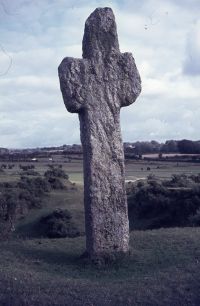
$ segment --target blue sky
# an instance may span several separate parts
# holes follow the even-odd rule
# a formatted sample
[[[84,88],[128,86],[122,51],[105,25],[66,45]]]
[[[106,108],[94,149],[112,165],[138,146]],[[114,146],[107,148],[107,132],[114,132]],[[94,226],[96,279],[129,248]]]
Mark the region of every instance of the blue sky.
[[[123,109],[121,113],[121,127],[124,141],[153,140],[164,141],[168,139],[199,139],[200,123],[200,19],[199,15],[200,5],[199,0],[164,0],[90,1],[82,0],[78,1],[62,0],[0,0],[0,147],[32,147],[80,143],[78,115],[66,112],[60,91],[57,73],[57,67],[65,56],[80,57],[82,53],[81,46],[85,20],[96,7],[112,7],[116,18],[121,52],[132,52],[142,79],[142,93],[135,103],[128,107]]]

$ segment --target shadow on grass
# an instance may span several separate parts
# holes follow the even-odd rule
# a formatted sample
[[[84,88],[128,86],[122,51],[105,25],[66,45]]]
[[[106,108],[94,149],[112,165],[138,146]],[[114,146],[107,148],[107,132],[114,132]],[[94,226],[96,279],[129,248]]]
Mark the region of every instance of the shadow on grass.
[[[132,251],[129,257],[127,257],[125,261],[118,261],[99,266],[80,257],[84,252],[84,246],[83,239],[78,241],[74,239],[70,239],[70,245],[69,241],[60,240],[60,247],[58,247],[58,240],[55,240],[56,244],[50,240],[46,240],[46,243],[34,241],[34,245],[29,246],[22,244],[18,250],[18,255],[26,259],[28,266],[31,266],[35,270],[39,272],[45,272],[52,275],[56,271],[57,276],[63,276],[70,275],[70,278],[75,279],[79,278],[90,279],[97,279],[102,282],[106,279],[108,281],[118,280],[117,281],[133,279],[141,279],[155,277],[156,273],[158,275],[163,272],[173,270],[174,267],[184,267],[184,260],[181,259],[178,254],[169,253],[165,254],[164,250],[136,250]],[[66,252],[60,249],[66,242]]]
[[[40,272],[51,274],[55,273],[58,277],[69,276],[73,279],[82,278],[86,280],[97,278],[100,282],[107,281],[112,281],[117,282],[122,281],[142,280],[140,279],[159,277],[160,274],[171,273],[175,270],[184,272],[193,264],[198,265],[198,259],[200,254],[199,241],[199,237],[200,233],[198,229],[173,229],[168,230],[163,230],[140,232],[140,231],[132,233],[130,243],[132,247],[130,256],[126,261],[106,264],[99,267],[90,263],[80,256],[85,252],[85,240],[83,237],[62,239],[41,239],[19,240],[12,242],[5,246],[13,255],[13,258],[16,258],[16,264],[24,261],[25,268]],[[4,247],[2,246],[2,252]]]
[[[35,222],[35,220],[31,222],[23,224],[19,226],[18,227],[15,233],[15,236],[22,238],[38,238],[42,237],[42,232],[39,227],[38,229],[39,217]]]
[[[64,239],[42,239],[10,241],[2,244],[2,256],[7,257],[10,253],[9,262],[5,260],[5,271],[10,278],[11,271],[15,277],[23,283],[17,282],[13,277],[11,283],[5,285],[11,287],[13,293],[12,306],[54,305],[58,306],[65,305],[91,305],[100,306],[105,305],[118,306],[131,305],[136,306],[140,305],[163,306],[171,305],[176,306],[184,305],[199,306],[200,296],[200,278],[198,258],[199,252],[199,231],[195,229],[170,229],[157,231],[135,232],[131,237],[132,252],[129,259],[122,265],[112,265],[100,268],[86,264],[79,258],[85,248],[84,238]],[[29,303],[24,303],[15,304],[19,298],[29,298]],[[5,290],[4,296],[11,294]],[[0,286],[3,278],[0,273]],[[34,302],[39,296],[39,301]]]
[[[68,251],[65,252],[55,248],[55,250],[51,249],[50,250],[46,249],[38,248],[39,249],[31,248],[31,249],[26,246],[21,246],[20,249],[20,253],[24,255],[27,258],[35,260],[39,260],[45,263],[52,265],[70,265],[75,264],[79,262],[80,256],[81,254]],[[51,244],[51,242],[49,239],[49,244]],[[42,242],[38,242],[39,245]]]

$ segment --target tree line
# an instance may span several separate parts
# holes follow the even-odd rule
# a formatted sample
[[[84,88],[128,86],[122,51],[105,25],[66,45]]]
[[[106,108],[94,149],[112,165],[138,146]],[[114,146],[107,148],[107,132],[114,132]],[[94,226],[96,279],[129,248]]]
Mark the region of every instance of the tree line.
[[[139,141],[131,143],[124,143],[124,147],[125,153],[131,153],[139,155],[147,153],[170,153],[191,154],[200,154],[200,141],[195,141],[184,139],[182,140],[168,140],[164,143],[160,143],[156,141],[152,140],[153,141]]]

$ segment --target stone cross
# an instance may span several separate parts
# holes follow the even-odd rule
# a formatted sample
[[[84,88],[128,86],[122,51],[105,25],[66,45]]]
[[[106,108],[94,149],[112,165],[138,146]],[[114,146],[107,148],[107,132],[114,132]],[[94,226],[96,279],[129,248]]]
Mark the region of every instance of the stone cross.
[[[83,40],[83,59],[77,59],[70,57],[64,58],[58,69],[61,89],[65,105],[68,111],[79,114],[82,148],[83,146],[84,188],[85,222],[86,226],[86,244],[87,252],[90,258],[102,256],[110,256],[111,254],[126,253],[129,249],[129,227],[125,186],[124,154],[120,128],[120,108],[127,106],[133,103],[141,92],[141,80],[133,58],[131,53],[120,53],[115,18],[111,8],[97,8],[88,18],[85,24],[85,28]]]

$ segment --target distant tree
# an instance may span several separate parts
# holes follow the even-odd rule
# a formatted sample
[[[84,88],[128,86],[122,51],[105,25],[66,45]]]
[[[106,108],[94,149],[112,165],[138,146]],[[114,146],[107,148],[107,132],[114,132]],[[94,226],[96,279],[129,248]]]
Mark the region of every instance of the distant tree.
[[[178,148],[180,153],[185,154],[200,154],[200,141],[194,141],[183,139],[185,140],[178,141]]]
[[[175,140],[167,140],[161,147],[161,152],[164,153],[177,153],[179,152],[178,145],[177,141]]]
[[[150,142],[146,141],[142,142],[136,142],[132,144],[134,148],[134,153],[138,155],[141,155],[147,153],[158,153],[160,150],[161,145],[157,142],[153,140]]]

